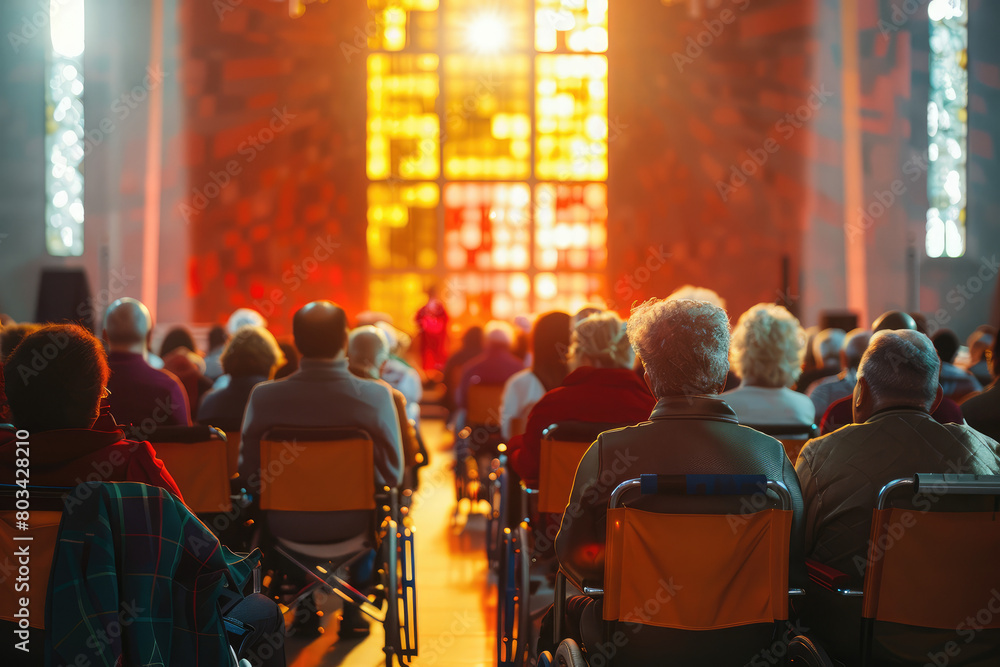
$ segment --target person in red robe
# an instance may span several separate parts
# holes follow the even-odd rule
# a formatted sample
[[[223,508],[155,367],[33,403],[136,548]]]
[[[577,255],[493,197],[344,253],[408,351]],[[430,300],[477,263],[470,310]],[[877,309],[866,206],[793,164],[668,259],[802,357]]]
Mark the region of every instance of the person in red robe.
[[[447,329],[449,317],[443,303],[438,297],[437,287],[432,286],[428,291],[428,303],[418,310],[415,319],[420,332],[421,348],[421,362],[425,371],[443,371],[447,358]]]

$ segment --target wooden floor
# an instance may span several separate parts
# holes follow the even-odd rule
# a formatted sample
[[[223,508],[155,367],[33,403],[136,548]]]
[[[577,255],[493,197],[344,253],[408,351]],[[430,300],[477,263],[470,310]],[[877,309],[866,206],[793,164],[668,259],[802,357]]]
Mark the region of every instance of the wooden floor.
[[[495,664],[495,585],[489,574],[484,548],[485,518],[474,513],[467,521],[454,522],[455,498],[451,461],[451,438],[440,420],[424,420],[422,430],[431,459],[430,465],[421,470],[421,485],[411,510],[415,527],[416,573],[419,644],[419,657],[412,661],[414,665],[448,667],[484,667]],[[308,641],[294,636],[288,638],[286,647],[287,663],[293,667],[345,665],[368,667],[385,664],[382,627],[373,621],[371,635],[363,641],[338,642],[335,621],[339,600],[334,598],[323,604],[327,632],[315,640]]]

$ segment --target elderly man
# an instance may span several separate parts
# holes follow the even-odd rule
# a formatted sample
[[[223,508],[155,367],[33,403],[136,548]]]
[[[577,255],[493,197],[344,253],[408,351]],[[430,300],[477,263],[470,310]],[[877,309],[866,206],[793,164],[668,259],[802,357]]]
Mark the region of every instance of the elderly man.
[[[806,394],[808,389],[814,382],[824,378],[837,375],[841,369],[840,352],[843,346],[846,334],[842,329],[834,328],[828,328],[819,332],[813,339],[810,348],[805,352],[813,356],[815,368],[803,371],[796,383],[795,389]]]
[[[627,324],[628,339],[645,366],[645,379],[657,401],[648,422],[603,433],[586,453],[577,470],[569,504],[555,542],[560,565],[579,581],[602,585],[607,506],[611,491],[622,481],[650,472],[669,474],[759,474],[784,483],[790,491],[794,506],[792,542],[793,576],[798,581],[804,577],[801,555],[801,497],[795,473],[778,440],[739,424],[735,413],[718,395],[724,385],[729,367],[730,330],[726,311],[705,301],[682,300],[652,300],[635,308]],[[649,628],[630,636],[625,657],[642,665],[662,657],[663,645],[683,643],[685,631]],[[600,640],[601,604],[584,597],[570,606],[571,614],[578,616],[580,636]]]
[[[840,354],[841,372],[834,376],[825,377],[815,381],[809,385],[806,393],[813,402],[817,418],[821,418],[831,404],[835,401],[852,394],[856,381],[857,369],[871,336],[871,331],[858,328],[849,332],[844,339]]]
[[[372,380],[383,385],[391,391],[397,413],[402,440],[402,446],[404,455],[406,484],[407,488],[415,488],[414,467],[423,461],[413,423],[408,419],[406,407],[407,403],[404,395],[381,378],[381,372],[390,355],[389,341],[385,333],[380,329],[370,324],[356,328],[350,332],[348,346],[348,366],[351,373],[358,377]]]
[[[112,303],[105,314],[103,334],[110,351],[108,362],[112,373],[108,386],[112,416],[121,424],[130,424],[148,432],[160,425],[191,425],[190,409],[186,392],[177,377],[168,371],[154,368],[147,362],[148,345],[152,329],[152,318],[146,306],[136,299],[126,297]]]
[[[807,556],[852,576],[856,584],[862,583],[871,525],[871,518],[879,490],[892,479],[911,477],[917,472],[996,474],[1000,471],[1000,459],[996,454],[997,442],[965,425],[937,422],[929,415],[943,395],[938,382],[940,360],[928,337],[913,330],[886,330],[874,334],[860,364],[852,401],[855,423],[808,442],[799,455],[796,468],[802,488],[806,507],[805,547]]]
[[[366,430],[373,438],[374,472],[372,490],[386,486],[399,486],[402,480],[403,458],[399,421],[390,391],[385,386],[355,377],[349,370],[347,358],[348,339],[347,316],[341,307],[329,301],[316,301],[303,306],[293,317],[293,333],[295,344],[302,356],[299,370],[285,378],[256,385],[251,393],[243,420],[239,470],[247,488],[257,494],[260,487],[260,439],[270,428],[284,426],[321,427],[354,427]],[[282,536],[297,542],[316,544],[336,542],[354,537],[370,529],[371,515],[366,511],[338,512],[335,520],[322,520],[313,512],[284,512],[281,521]],[[368,628],[355,605],[345,605],[340,637],[367,636]],[[357,474],[351,470],[330,470],[330,484],[336,484],[338,476]],[[351,573],[356,581],[365,579],[364,568],[359,566]],[[299,632],[307,632],[316,628],[308,626]]]

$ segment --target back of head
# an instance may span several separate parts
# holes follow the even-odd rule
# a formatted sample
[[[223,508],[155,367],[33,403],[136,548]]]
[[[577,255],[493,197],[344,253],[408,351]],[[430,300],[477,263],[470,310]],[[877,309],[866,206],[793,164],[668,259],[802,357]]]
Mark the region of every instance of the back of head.
[[[290,375],[298,370],[300,355],[293,342],[287,339],[283,339],[278,342],[279,347],[283,354],[285,359],[285,364],[278,368],[275,374],[275,379],[281,378]]]
[[[873,335],[859,367],[858,378],[864,378],[876,403],[885,406],[910,406],[930,410],[936,398],[940,368],[939,358],[930,340],[923,334],[914,330],[882,330]]]
[[[384,332],[375,326],[365,325],[351,330],[349,337],[348,350],[349,364],[351,368],[370,373],[374,370],[375,374],[389,357],[389,342]]]
[[[877,318],[872,325],[872,331],[876,333],[885,330],[916,330],[917,326],[912,316],[902,311],[887,311]]]
[[[224,327],[220,325],[215,325],[209,330],[208,337],[208,342],[209,352],[225,345],[229,338],[229,335]]]
[[[269,377],[277,368],[285,363],[285,355],[272,334],[266,328],[259,326],[247,325],[240,328],[230,339],[220,357],[220,362],[225,373],[235,378],[262,376]]]
[[[77,325],[50,325],[41,328],[27,336],[4,362],[5,390],[16,427],[38,432],[59,429],[91,427],[97,418],[100,400],[110,374],[103,345],[85,329]]]
[[[553,311],[540,315],[536,321],[532,333],[532,370],[548,391],[559,385],[565,377],[568,370],[566,357],[568,352],[570,339],[570,316],[565,312]]]
[[[484,345],[484,332],[481,326],[475,325],[468,328],[462,336],[462,348],[467,348],[473,351],[481,351]]]
[[[872,336],[872,332],[866,329],[856,328],[846,334],[842,349],[845,359],[847,368],[853,369],[857,369]]]
[[[7,326],[0,330],[0,362],[6,359],[10,354],[24,338],[40,328],[41,325],[30,323],[22,323]]]
[[[642,361],[649,376],[652,390],[657,398],[680,395],[704,395],[717,394],[724,385],[729,369],[729,356],[730,335],[728,318],[724,310],[709,302],[684,299],[657,300],[653,299],[634,308],[627,324],[628,338],[635,352]]]
[[[719,294],[711,289],[687,284],[677,289],[666,298],[666,300],[687,300],[707,302],[723,310],[726,308],[726,302]]]
[[[230,335],[235,334],[237,330],[243,326],[256,326],[267,327],[267,320],[258,311],[248,308],[239,308],[232,313],[226,324],[226,332]]]
[[[152,327],[152,318],[146,306],[138,300],[128,297],[117,300],[110,305],[105,315],[103,328],[105,337],[112,348],[129,348],[144,345],[147,337]]]
[[[975,364],[982,360],[986,353],[992,346],[997,333],[993,327],[986,325],[982,325],[975,330],[968,338],[966,344],[969,349],[970,363]]]
[[[189,351],[196,352],[197,350],[193,337],[190,331],[184,327],[175,327],[168,332],[162,341],[159,356],[164,358],[171,352],[180,348],[185,348]]]
[[[927,316],[925,314],[918,312],[911,312],[910,315],[914,322],[915,330],[926,335],[929,335],[928,322]]]
[[[939,329],[931,337],[931,341],[940,359],[944,363],[949,363],[953,362],[957,354],[960,344],[958,336],[952,331],[948,329]]]
[[[846,333],[841,329],[833,328],[829,328],[821,331],[814,338],[812,344],[812,352],[815,358],[820,365],[829,366],[839,364],[839,354],[844,342]]]
[[[594,305],[586,305],[581,308],[572,316],[571,323],[571,329],[575,329],[579,324],[581,322],[591,316],[597,314],[604,312],[604,309]]]
[[[570,367],[576,368],[587,364],[600,368],[617,368],[630,369],[635,358],[626,333],[626,324],[614,311],[605,311],[589,316],[578,324],[572,333],[569,354]]]
[[[293,334],[296,347],[304,358],[333,359],[345,350],[348,332],[346,313],[341,307],[331,301],[313,301],[297,311],[293,317]]]
[[[747,385],[778,388],[791,386],[799,377],[805,350],[805,334],[797,319],[781,305],[761,303],[752,307],[741,316],[733,330],[730,360],[735,370]]]
[[[506,322],[495,320],[488,322],[484,330],[484,336],[487,349],[511,349],[515,340],[515,331],[513,327]]]

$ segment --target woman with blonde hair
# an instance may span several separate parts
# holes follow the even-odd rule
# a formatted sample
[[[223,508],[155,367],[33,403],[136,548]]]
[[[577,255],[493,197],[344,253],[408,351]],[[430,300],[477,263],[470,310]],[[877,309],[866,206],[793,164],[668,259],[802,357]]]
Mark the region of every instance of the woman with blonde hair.
[[[508,447],[513,468],[529,486],[537,485],[540,462],[540,443],[543,430],[554,423],[566,421],[578,421],[602,424],[632,425],[647,420],[656,402],[646,385],[632,370],[634,354],[626,334],[626,323],[614,312],[606,311],[591,315],[578,323],[572,333],[568,359],[569,373],[560,386],[547,392],[529,413],[525,434],[512,438]]]
[[[762,303],[752,307],[740,317],[733,331],[730,353],[731,365],[742,380],[738,388],[725,392],[722,397],[736,413],[741,424],[753,426],[813,425],[815,418],[815,408],[808,397],[791,389],[800,375],[806,340],[805,333],[797,319],[784,306]]]

